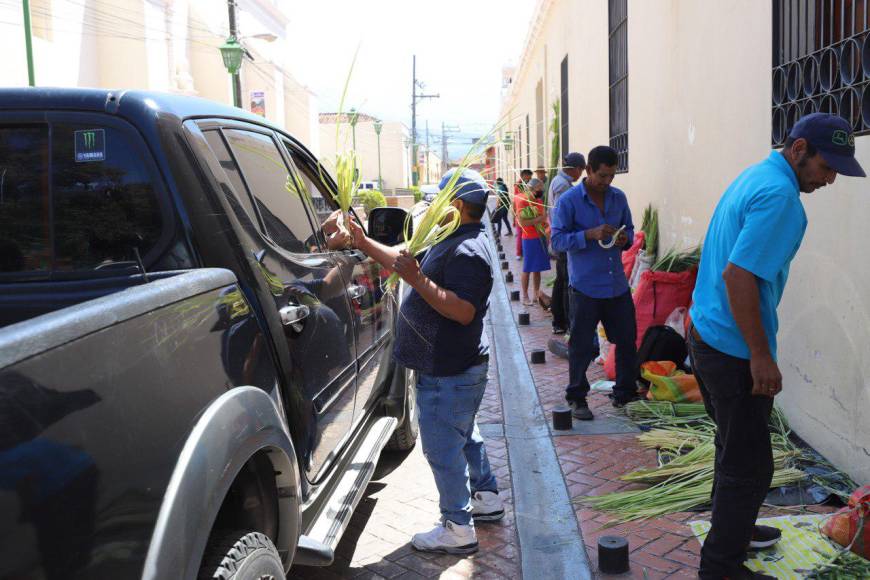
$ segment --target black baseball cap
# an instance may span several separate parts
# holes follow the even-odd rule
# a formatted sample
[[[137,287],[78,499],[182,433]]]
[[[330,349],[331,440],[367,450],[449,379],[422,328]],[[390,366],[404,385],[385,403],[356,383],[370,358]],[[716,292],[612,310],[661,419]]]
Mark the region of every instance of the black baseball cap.
[[[585,157],[581,153],[575,152],[571,152],[566,155],[564,159],[564,166],[569,167],[583,169],[586,165]]]
[[[801,118],[792,129],[789,135],[791,139],[803,138],[816,148],[830,167],[838,173],[846,176],[867,177],[865,172],[854,156],[855,151],[854,136],[852,128],[848,121],[839,116],[825,113],[812,113]]]

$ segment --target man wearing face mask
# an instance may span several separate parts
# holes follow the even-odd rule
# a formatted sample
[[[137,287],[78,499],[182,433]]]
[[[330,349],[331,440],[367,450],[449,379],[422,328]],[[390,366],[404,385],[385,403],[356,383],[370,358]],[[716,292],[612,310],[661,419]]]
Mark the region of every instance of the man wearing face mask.
[[[702,548],[699,576],[705,579],[771,578],[749,570],[743,563],[748,548],[766,548],[779,541],[779,530],[754,524],[768,490],[774,469],[768,422],[775,396],[782,390],[782,377],[776,361],[777,308],[787,279],[790,263],[800,246],[808,222],[799,193],[809,193],[834,182],[837,174],[865,177],[864,171],[854,157],[854,138],[850,124],[839,116],[817,113],[805,116],[796,123],[781,152],[773,151],[765,160],[745,170],[722,195],[711,220],[705,240],[691,311],[694,326],[689,333],[689,348],[693,367],[708,413],[716,425],[714,482],[713,486],[711,528]]]
[[[368,238],[356,223],[350,225],[355,246],[385,267],[397,272],[411,289],[403,301],[397,323],[394,356],[402,365],[418,372],[417,396],[421,441],[438,489],[442,523],[431,531],[414,535],[412,543],[417,550],[455,554],[469,554],[478,550],[474,521],[494,521],[504,517],[504,509],[475,418],[487,384],[489,345],[483,325],[493,281],[495,263],[481,219],[484,213],[489,189],[480,173],[467,169],[461,175],[453,204],[460,212],[461,224],[453,234],[429,250],[420,263],[405,251],[385,246]],[[439,187],[444,188],[456,170],[451,170],[442,179]]]

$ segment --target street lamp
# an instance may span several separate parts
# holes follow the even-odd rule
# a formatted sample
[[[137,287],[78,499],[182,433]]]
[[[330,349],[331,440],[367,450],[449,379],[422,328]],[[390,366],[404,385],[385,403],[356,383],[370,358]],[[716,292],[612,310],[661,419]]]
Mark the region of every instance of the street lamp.
[[[378,165],[378,187],[381,192],[383,192],[381,173],[381,159],[380,140],[380,136],[383,125],[382,121],[378,120],[375,120],[373,125],[376,133],[377,139]]]
[[[232,35],[219,47],[225,67],[232,78],[233,86],[233,98],[235,107],[241,108],[241,87],[238,73],[241,67],[243,54],[244,50],[234,35]]]
[[[358,119],[358,115],[355,108],[350,108],[350,122],[352,129],[352,134],[353,148],[355,152],[356,146],[355,129]]]
[[[506,152],[510,152],[512,150],[513,146],[513,139],[510,133],[503,139],[503,145]]]

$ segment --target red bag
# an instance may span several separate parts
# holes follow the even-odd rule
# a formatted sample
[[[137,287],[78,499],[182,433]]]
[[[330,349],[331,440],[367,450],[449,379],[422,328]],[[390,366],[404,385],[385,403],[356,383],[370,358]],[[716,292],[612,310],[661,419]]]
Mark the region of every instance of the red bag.
[[[844,547],[852,545],[851,551],[860,556],[870,559],[870,485],[866,485],[853,492],[849,499],[847,507],[841,509],[825,522],[822,528],[822,532],[837,543]]]
[[[692,270],[676,273],[650,270],[643,273],[640,282],[633,295],[636,314],[637,329],[636,344],[638,348],[647,329],[651,326],[664,324],[671,312],[680,307],[688,307],[691,303],[698,269],[693,268]],[[609,380],[614,380],[616,373],[616,348],[613,344],[604,366],[605,373]]]
[[[621,258],[626,278],[629,279],[633,270],[638,253],[643,246],[645,235],[643,231],[639,231],[634,233],[634,239],[630,248],[622,252]]]

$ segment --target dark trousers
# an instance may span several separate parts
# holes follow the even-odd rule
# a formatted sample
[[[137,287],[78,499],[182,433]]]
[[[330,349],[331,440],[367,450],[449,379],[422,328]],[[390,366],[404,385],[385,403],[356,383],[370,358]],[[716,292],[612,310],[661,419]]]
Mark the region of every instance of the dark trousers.
[[[498,207],[495,211],[492,217],[492,219],[496,226],[497,231],[499,236],[501,236],[502,226],[502,221],[507,228],[508,232],[512,233],[507,208],[503,207]]]
[[[705,579],[719,579],[731,575],[742,565],[759,510],[769,489],[774,469],[769,429],[769,419],[773,405],[773,398],[751,395],[752,383],[749,360],[737,358],[718,351],[695,336],[693,331],[688,342],[693,370],[698,381],[707,412],[716,424],[714,484],[713,482],[711,529],[702,548],[699,576]]]
[[[552,290],[552,294],[551,311],[553,318],[552,324],[554,328],[567,329],[569,324],[568,265],[566,252],[558,252],[556,260],[556,275]]]
[[[569,385],[566,390],[566,400],[571,401],[584,401],[590,389],[586,374],[588,366],[598,355],[595,339],[595,335],[598,323],[602,322],[609,341],[617,345],[616,376],[616,384],[613,390],[614,396],[619,399],[628,399],[637,393],[636,379],[637,375],[636,328],[635,310],[630,291],[613,298],[598,299],[589,297],[573,288],[569,288],[571,321],[569,347]]]

